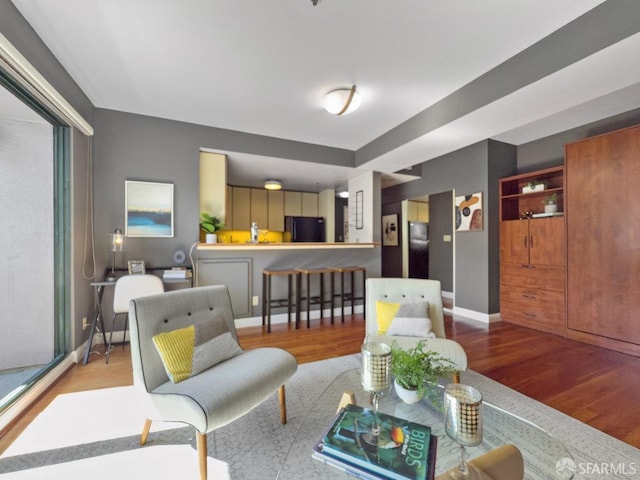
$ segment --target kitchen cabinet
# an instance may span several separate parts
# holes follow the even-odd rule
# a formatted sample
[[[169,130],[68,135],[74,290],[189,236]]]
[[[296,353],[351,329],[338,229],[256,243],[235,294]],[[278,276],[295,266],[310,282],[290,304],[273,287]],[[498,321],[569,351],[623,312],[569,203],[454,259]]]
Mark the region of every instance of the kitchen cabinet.
[[[412,222],[420,222],[429,223],[429,213],[428,211],[429,205],[427,202],[407,201],[407,221]]]
[[[301,199],[302,204],[301,207],[301,216],[308,217],[318,217],[318,193],[302,192]]]
[[[563,168],[560,167],[502,179],[500,185],[500,305],[501,317],[504,321],[564,336],[566,335],[566,293],[565,289],[566,263],[565,219],[562,211],[545,216],[542,200],[552,192],[562,201],[564,192]],[[522,193],[523,187],[534,180],[545,181],[545,192]]]
[[[232,228],[226,228],[229,230],[249,230],[251,225],[251,189],[247,187],[235,187],[234,185],[232,192]]]
[[[250,192],[250,216],[251,220],[249,226],[252,222],[256,222],[260,230],[261,229],[267,229],[269,223],[268,208],[268,191],[264,189],[258,189],[252,188]]]
[[[640,310],[640,245],[637,220],[640,216],[640,203],[637,199],[640,180],[640,125],[567,144],[565,149],[567,174],[566,187],[567,214],[569,219],[567,234],[568,333],[570,338],[602,346],[640,357],[640,322],[637,315]]]
[[[225,225],[224,230],[233,230],[233,187],[228,185],[226,187],[225,212]]]
[[[268,191],[268,230],[278,232],[284,232],[284,191],[280,190],[281,191]]]
[[[284,212],[285,216],[302,216],[302,192],[288,191],[284,191]]]

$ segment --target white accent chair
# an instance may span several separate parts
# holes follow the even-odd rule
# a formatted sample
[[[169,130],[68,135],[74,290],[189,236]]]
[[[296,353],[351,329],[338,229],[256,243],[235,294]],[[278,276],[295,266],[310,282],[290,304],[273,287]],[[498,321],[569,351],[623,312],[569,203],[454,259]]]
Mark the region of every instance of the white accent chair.
[[[114,288],[112,326],[108,341],[105,364],[109,362],[113,336],[117,315],[128,315],[129,309],[129,303],[131,299],[146,296],[153,295],[164,292],[164,286],[162,280],[157,276],[150,274],[135,274],[122,276],[118,279]],[[123,337],[122,343],[123,347],[126,339],[128,316],[125,321]]]
[[[280,419],[282,424],[286,424],[286,409],[284,383],[298,370],[295,357],[283,349],[270,347],[242,350],[237,344],[237,334],[228,290],[226,286],[218,285],[177,290],[149,297],[135,299],[130,302],[129,315],[131,326],[131,349],[134,387],[139,392],[147,410],[147,417],[140,440],[141,445],[146,444],[152,420],[187,423],[195,428],[201,480],[207,480],[207,433],[226,425],[249,412],[277,391],[279,395]],[[155,335],[185,328],[195,324],[204,325],[208,328],[230,333],[237,351],[231,357],[177,383],[171,382],[152,339]]]
[[[435,280],[404,278],[369,278],[366,285],[367,309],[365,342],[379,342],[391,345],[395,340],[401,348],[412,348],[419,340],[425,340],[425,349],[434,351],[454,362],[458,372],[465,371],[467,367],[467,357],[463,348],[455,341],[446,339],[442,301],[441,285],[439,281]],[[429,317],[432,323],[432,328],[435,338],[426,338],[411,336],[400,336],[382,335],[377,333],[379,329],[376,308],[376,301],[399,303],[412,303],[425,301],[429,302]]]

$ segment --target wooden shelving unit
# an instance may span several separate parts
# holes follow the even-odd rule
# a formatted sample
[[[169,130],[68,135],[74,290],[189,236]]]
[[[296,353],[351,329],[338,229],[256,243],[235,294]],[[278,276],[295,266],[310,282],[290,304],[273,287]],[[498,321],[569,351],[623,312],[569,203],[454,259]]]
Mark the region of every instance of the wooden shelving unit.
[[[561,166],[500,179],[500,220],[516,220],[524,217],[526,212],[537,213],[544,212],[543,199],[553,193],[557,193],[558,212],[564,212],[564,166]],[[522,189],[532,181],[544,182],[545,186],[544,190],[524,194]]]

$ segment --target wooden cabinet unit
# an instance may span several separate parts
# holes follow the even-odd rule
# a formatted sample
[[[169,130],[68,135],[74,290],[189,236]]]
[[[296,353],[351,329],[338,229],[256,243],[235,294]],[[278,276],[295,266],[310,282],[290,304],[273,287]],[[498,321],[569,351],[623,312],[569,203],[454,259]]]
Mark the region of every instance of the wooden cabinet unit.
[[[583,140],[566,146],[566,171],[567,213],[570,219],[567,230],[568,278],[568,337],[635,355],[640,356],[640,236],[638,222],[640,215],[640,202],[638,196],[640,181],[640,125]]]
[[[559,205],[563,205],[563,168],[559,167],[503,179],[500,183],[501,208],[500,213],[500,298],[502,320],[559,335],[566,335],[565,270],[566,266],[565,241],[565,220],[562,211],[552,216],[544,216],[544,207],[541,200],[552,193],[556,193]],[[522,193],[522,187],[535,180],[546,182],[546,192]]]

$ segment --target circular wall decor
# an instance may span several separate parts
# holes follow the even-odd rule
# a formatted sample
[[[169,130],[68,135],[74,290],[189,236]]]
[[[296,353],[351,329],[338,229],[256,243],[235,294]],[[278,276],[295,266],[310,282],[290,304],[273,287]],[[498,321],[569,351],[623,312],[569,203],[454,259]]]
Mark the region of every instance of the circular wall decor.
[[[181,250],[177,250],[173,255],[173,259],[174,263],[178,264],[182,264],[185,261],[186,257],[185,253]]]

